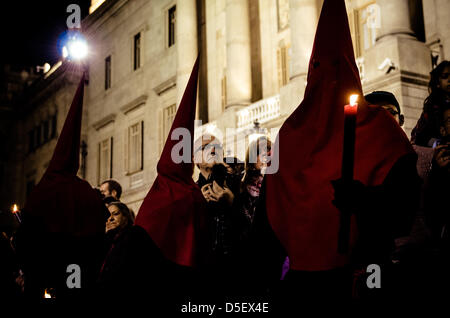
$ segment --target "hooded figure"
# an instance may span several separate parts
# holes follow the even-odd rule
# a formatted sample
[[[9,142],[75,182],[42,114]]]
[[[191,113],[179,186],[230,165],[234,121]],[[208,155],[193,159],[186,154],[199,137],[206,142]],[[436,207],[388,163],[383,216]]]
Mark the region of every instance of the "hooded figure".
[[[187,162],[176,163],[172,157],[179,150],[178,145],[180,141],[176,139],[179,132],[184,133],[189,132],[189,136],[182,135],[183,140],[192,150],[193,143],[199,61],[197,59],[165,144],[162,154],[157,166],[158,175],[140,208],[136,220],[136,225],[144,228],[167,259],[179,265],[186,266],[196,266],[201,241],[200,236],[203,230],[206,207],[206,202],[199,188],[192,178],[193,165],[190,153]],[[191,138],[187,141],[183,138]]]
[[[130,227],[113,245],[105,259],[97,286],[103,296],[115,298],[118,294],[136,304],[136,297],[142,300],[142,304],[148,304],[150,300],[153,308],[178,311],[178,306],[183,296],[192,293],[192,288],[197,288],[198,284],[193,266],[198,265],[202,247],[206,243],[201,235],[204,231],[204,217],[206,201],[192,178],[193,168],[191,153],[185,145],[189,145],[192,149],[196,103],[198,71],[199,63],[197,59],[157,166],[158,175],[140,208],[134,226]],[[172,158],[172,152],[188,160],[177,163]],[[180,131],[183,147],[178,140],[174,140]]]
[[[282,126],[276,141],[279,146],[279,166],[279,172],[266,176],[266,203],[268,219],[276,235],[288,253],[291,270],[308,273],[297,282],[304,286],[316,286],[319,293],[334,285],[340,285],[343,281],[334,281],[328,273],[319,281],[314,273],[331,272],[349,264],[356,241],[364,235],[366,229],[358,228],[355,215],[351,217],[349,253],[338,254],[338,234],[340,223],[340,211],[332,202],[335,195],[331,181],[341,179],[344,130],[344,105],[349,104],[349,95],[359,94],[359,104],[357,116],[354,167],[354,180],[358,180],[364,189],[380,190],[378,200],[367,201],[360,214],[380,216],[385,224],[389,231],[394,227],[394,219],[402,219],[403,209],[390,214],[391,210],[386,209],[388,193],[376,188],[388,180],[396,180],[396,184],[408,187],[409,178],[387,177],[395,170],[393,165],[408,157],[407,164],[402,163],[399,169],[405,169],[412,173],[415,181],[415,154],[405,134],[391,116],[380,107],[367,104],[364,100],[358,71],[355,61],[344,0],[325,0],[318,25],[308,71],[307,85],[303,101]],[[380,208],[372,215],[365,210],[371,203]],[[364,203],[364,198],[353,192],[355,203]],[[402,191],[394,188],[395,198],[399,202],[396,191]],[[385,202],[386,206],[380,207],[378,202]],[[407,214],[415,212],[405,208]],[[378,233],[385,231],[379,227]],[[405,224],[410,220],[403,219]]]
[[[23,261],[25,277],[25,292],[31,297],[43,298],[45,289],[52,289],[55,297],[62,298],[68,294],[77,295],[87,290],[95,279],[100,266],[102,237],[105,230],[105,221],[106,209],[100,197],[87,181],[78,178],[80,139],[84,89],[84,74],[83,74],[72,103],[49,165],[42,178],[27,200],[23,213],[23,222],[17,233],[17,250]],[[69,279],[73,284],[67,284],[69,275],[76,274]],[[78,265],[80,268],[67,267],[72,264]],[[77,275],[79,268],[82,275]]]

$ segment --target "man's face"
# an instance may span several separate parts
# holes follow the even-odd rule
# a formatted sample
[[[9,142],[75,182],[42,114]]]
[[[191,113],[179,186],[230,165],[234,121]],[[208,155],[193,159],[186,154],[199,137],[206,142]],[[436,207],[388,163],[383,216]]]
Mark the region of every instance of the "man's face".
[[[203,139],[201,147],[198,150],[197,148],[194,157],[194,161],[199,165],[200,169],[209,167],[210,168],[217,163],[223,163],[223,150],[222,146],[218,140],[214,138],[209,139]]]
[[[100,187],[100,191],[104,197],[108,197],[112,196],[111,192],[109,190],[109,184],[107,183],[103,183]]]
[[[447,93],[449,96],[450,94],[450,76],[449,78],[450,71],[450,67],[448,66],[447,66],[442,73],[439,78],[439,85],[440,89]]]
[[[388,111],[397,122],[398,123],[400,124],[400,115],[395,105],[389,104],[385,104],[387,105],[382,105],[383,108]]]
[[[109,213],[110,211],[110,216],[107,221],[106,226],[106,232],[118,228],[122,228],[126,226],[127,224],[127,220],[116,205],[111,205],[108,207]]]

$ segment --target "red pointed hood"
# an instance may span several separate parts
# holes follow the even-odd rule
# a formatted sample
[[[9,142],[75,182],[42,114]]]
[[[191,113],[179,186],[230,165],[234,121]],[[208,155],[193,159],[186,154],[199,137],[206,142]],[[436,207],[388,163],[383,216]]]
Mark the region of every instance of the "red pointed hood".
[[[332,205],[333,191],[330,181],[341,177],[344,118],[344,105],[349,104],[349,95],[359,94],[355,150],[355,161],[354,178],[369,186],[381,184],[394,163],[402,156],[413,151],[405,134],[394,120],[382,108],[369,105],[364,101],[357,67],[355,61],[344,0],[325,0],[323,6],[316,33],[312,54],[309,65],[308,80],[303,101],[282,126],[276,141],[278,143],[279,171],[275,174],[266,176],[266,199],[268,218],[276,234],[288,252],[291,268],[298,270],[326,270],[341,266],[348,262],[348,256],[337,254],[337,244],[340,212]],[[352,220],[351,245],[356,239],[356,225]]]
[[[31,219],[45,231],[55,233],[61,233],[78,236],[89,236],[104,233],[105,229],[104,219],[105,215],[105,207],[99,195],[95,192],[87,181],[81,179],[76,176],[79,166],[79,156],[81,125],[83,107],[84,85],[84,74],[81,79],[60,135],[50,163],[42,178],[29,197],[24,210],[24,220]]]
[[[171,136],[174,129],[185,128],[190,132],[190,144],[192,150],[196,104],[199,59],[197,58],[175,118],[166,141],[162,154],[157,166],[158,175],[140,208],[136,221],[136,225],[143,227],[168,259],[180,265],[194,266],[198,248],[198,236],[201,230],[206,203],[200,190],[192,179],[193,163],[175,163],[172,159],[171,155],[175,145],[179,143],[179,140],[172,140]]]
[[[68,113],[63,128],[61,132],[51,160],[46,172],[47,173],[61,173],[73,175],[77,174],[79,167],[79,161],[80,139],[82,117],[83,109],[84,86],[84,72],[79,84]]]

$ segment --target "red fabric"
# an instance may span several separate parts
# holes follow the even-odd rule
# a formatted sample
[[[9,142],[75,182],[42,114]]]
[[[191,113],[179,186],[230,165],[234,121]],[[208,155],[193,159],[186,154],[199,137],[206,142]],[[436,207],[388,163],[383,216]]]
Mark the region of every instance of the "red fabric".
[[[172,132],[178,128],[185,128],[189,130],[191,138],[191,150],[193,142],[199,61],[197,59],[167,139],[160,159],[157,166],[158,175],[142,204],[136,219],[136,225],[143,227],[168,259],[180,265],[189,266],[194,266],[199,241],[198,237],[206,207],[206,202],[199,188],[192,179],[193,169],[193,163],[174,163],[171,157],[172,148],[180,141],[171,139]]]
[[[105,207],[100,197],[92,188],[89,183],[76,176],[79,166],[79,152],[84,90],[84,76],[83,74],[75,95],[49,165],[41,180],[33,190],[26,203],[24,214],[30,217],[37,223],[44,227],[43,231],[54,233],[60,233],[77,236],[88,236],[104,233],[105,229],[104,217]]]
[[[344,117],[344,105],[348,104],[350,94],[359,94],[359,105],[357,119],[354,178],[368,185],[377,185],[381,184],[394,163],[402,156],[413,151],[407,137],[395,121],[381,108],[369,105],[364,101],[358,71],[355,62],[344,0],[325,0],[318,25],[309,66],[308,81],[303,102],[283,124],[276,141],[279,146],[279,172],[266,176],[266,202],[269,221],[275,233],[288,252],[291,268],[295,270],[327,270],[341,266],[348,262],[348,255],[338,255],[337,244],[340,212],[332,205],[333,189],[330,181],[341,178]],[[354,245],[357,233],[355,222],[352,218],[350,245]]]

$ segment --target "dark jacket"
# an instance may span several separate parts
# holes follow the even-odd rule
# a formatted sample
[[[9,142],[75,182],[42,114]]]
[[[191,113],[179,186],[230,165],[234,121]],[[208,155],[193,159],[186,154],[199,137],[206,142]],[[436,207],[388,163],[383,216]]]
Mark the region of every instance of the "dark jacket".
[[[235,204],[229,207],[227,203],[219,202],[208,202],[207,207],[208,211],[207,216],[207,222],[210,234],[209,238],[210,242],[210,251],[213,265],[215,263],[220,263],[225,259],[230,258],[235,247],[236,237],[238,234],[236,233],[235,216],[236,210],[234,207]],[[239,195],[239,182],[233,174],[227,174],[227,183],[229,186],[235,197],[234,202]],[[201,173],[196,184],[201,188],[205,185],[214,181],[210,178],[206,179]]]
[[[419,207],[420,199],[421,180],[418,176],[416,166],[417,158],[417,154],[409,154],[399,159],[390,170],[384,181],[380,186],[366,187],[365,194],[360,197],[361,204],[364,208],[357,216],[359,238],[355,248],[353,261],[356,263],[367,264],[379,264],[388,263],[391,254],[394,248],[394,239],[400,237],[409,235],[415,217]]]
[[[430,227],[433,242],[441,248],[450,248],[450,218],[449,199],[448,197],[450,193],[450,172],[448,168],[441,168],[434,162],[433,162],[431,171],[424,197],[425,216],[427,225]]]
[[[161,278],[164,265],[164,259],[162,254],[153,241],[148,235],[145,230],[138,226],[129,226],[119,232],[113,231],[108,232],[106,247],[109,246],[108,250],[105,257],[97,283],[97,289],[104,295],[113,295],[120,293],[124,290],[142,290],[144,286],[149,289],[153,289],[156,278]]]

